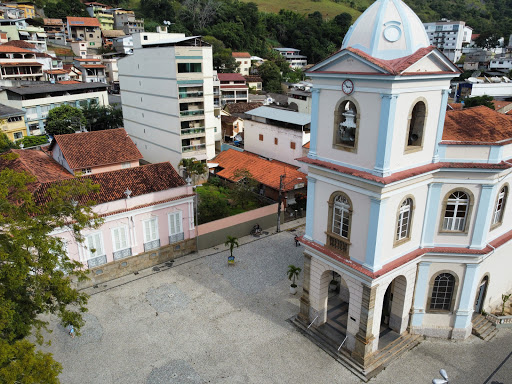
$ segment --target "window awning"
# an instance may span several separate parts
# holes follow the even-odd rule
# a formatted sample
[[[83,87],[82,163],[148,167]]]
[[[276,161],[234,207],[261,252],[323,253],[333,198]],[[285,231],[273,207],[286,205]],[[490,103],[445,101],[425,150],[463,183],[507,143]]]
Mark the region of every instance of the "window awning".
[[[37,33],[35,34],[39,37],[47,37],[47,34],[45,33]]]
[[[25,36],[29,36],[31,35],[27,32],[23,31],[19,31],[19,35]]]

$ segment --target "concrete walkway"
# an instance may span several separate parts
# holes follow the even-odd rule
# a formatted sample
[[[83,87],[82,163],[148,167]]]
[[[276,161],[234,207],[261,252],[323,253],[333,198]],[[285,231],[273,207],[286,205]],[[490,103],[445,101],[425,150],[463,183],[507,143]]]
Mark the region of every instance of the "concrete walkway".
[[[303,226],[291,231],[287,230],[304,223],[300,221],[285,224],[279,234],[272,232],[259,238],[248,236],[240,239],[241,246],[235,249],[236,266],[227,266],[228,251],[223,245],[178,259],[171,267],[163,265],[159,271],[147,270],[87,290],[91,295],[82,336],[73,338],[51,317],[52,345],[44,349],[52,352],[57,360],[63,364],[62,383],[150,383],[359,383],[357,378],[296,331],[286,320],[298,313],[299,295],[290,295],[286,272],[288,264],[303,265],[303,247],[295,247],[293,236],[303,233]],[[463,343],[430,339],[400,358],[370,383],[431,383],[441,367],[446,369],[453,383],[512,383],[511,330],[501,330],[493,340],[487,343],[473,336]]]

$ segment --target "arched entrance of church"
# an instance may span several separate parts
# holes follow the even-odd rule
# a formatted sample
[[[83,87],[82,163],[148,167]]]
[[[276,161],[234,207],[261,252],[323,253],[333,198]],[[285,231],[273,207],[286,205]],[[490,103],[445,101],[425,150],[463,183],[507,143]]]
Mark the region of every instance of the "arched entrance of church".
[[[341,344],[347,335],[347,329],[349,306],[350,293],[347,284],[340,274],[334,271],[325,271],[322,276],[322,282],[329,282],[324,285],[325,286],[327,299],[325,311],[326,311],[325,322],[317,329],[323,334],[333,341],[336,344]]]
[[[378,349],[382,349],[387,345],[395,340],[406,330],[409,319],[409,313],[405,309],[405,296],[407,284],[407,279],[403,276],[398,276],[389,284],[384,295],[382,306]]]

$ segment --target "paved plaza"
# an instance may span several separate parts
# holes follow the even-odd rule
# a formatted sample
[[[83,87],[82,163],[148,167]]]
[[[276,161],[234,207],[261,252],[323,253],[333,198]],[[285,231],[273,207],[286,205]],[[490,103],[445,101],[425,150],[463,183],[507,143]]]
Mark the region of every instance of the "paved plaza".
[[[245,243],[235,250],[236,266],[228,266],[227,259],[229,252],[223,245],[178,259],[172,266],[163,266],[157,271],[150,269],[90,289],[89,312],[84,316],[87,321],[80,337],[71,338],[57,322],[52,321],[51,347],[45,347],[64,367],[60,382],[67,384],[138,383],[142,384],[181,383],[187,384],[214,383],[360,383],[359,379],[300,334],[287,320],[298,313],[300,292],[294,296],[290,295],[286,271],[289,264],[303,265],[302,247],[294,247],[294,235],[303,233],[303,226],[294,231],[272,232],[260,238],[247,237],[240,240]],[[369,383],[431,383],[433,378],[440,378],[438,370],[445,367],[453,384],[512,384],[512,329],[501,330],[492,341],[486,343],[472,335],[465,343],[442,340],[427,340],[395,361]]]

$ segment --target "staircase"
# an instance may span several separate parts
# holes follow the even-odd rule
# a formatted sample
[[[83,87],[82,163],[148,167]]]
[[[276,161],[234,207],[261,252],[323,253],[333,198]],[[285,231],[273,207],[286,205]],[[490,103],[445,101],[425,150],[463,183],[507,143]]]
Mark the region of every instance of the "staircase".
[[[371,364],[366,368],[352,359],[350,352],[344,346],[338,351],[339,345],[344,340],[335,341],[319,331],[316,327],[311,327],[307,329],[308,325],[303,323],[296,316],[288,320],[301,333],[350,371],[362,381],[367,382],[387,366],[391,361],[420,343],[421,337],[417,335],[411,335],[407,332],[381,350],[377,351]]]
[[[494,324],[490,321],[484,316],[480,314],[475,314],[472,319],[472,333],[476,336],[480,338],[485,341],[491,340],[498,332]]]

